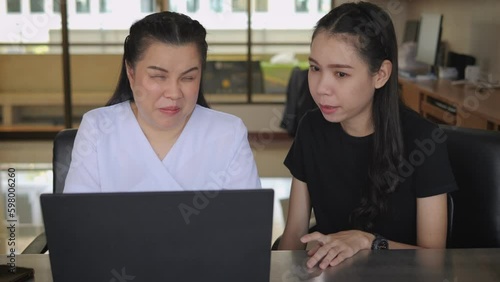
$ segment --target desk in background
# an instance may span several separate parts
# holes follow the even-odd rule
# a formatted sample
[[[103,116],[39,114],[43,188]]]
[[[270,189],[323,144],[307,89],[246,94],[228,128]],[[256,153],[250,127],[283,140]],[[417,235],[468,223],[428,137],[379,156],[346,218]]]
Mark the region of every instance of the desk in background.
[[[323,271],[318,268],[306,269],[305,264],[307,256],[305,251],[273,251],[271,257],[270,282],[299,281],[333,281],[340,282],[347,281],[351,282],[360,281],[366,282],[375,281],[435,282],[474,281],[488,282],[493,281],[500,281],[500,249],[449,249],[447,250],[422,250],[362,251],[350,259],[345,261],[337,267],[331,267]],[[52,280],[48,255],[17,255],[17,266],[31,267],[35,269],[35,282],[51,282]],[[6,258],[2,255],[0,263],[5,263]]]
[[[452,85],[451,81],[446,80],[428,81],[417,82],[404,78],[399,77],[399,82],[402,92],[402,98],[405,104],[425,117],[437,123],[446,124],[454,126],[472,128],[492,130],[500,130],[500,90],[470,85]]]

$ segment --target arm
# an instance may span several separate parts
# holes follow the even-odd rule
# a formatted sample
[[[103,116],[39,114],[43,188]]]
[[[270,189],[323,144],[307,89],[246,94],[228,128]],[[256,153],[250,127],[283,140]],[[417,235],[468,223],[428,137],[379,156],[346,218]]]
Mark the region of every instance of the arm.
[[[224,173],[226,175],[215,175],[215,177],[224,178],[225,176],[226,180],[224,183],[223,188],[232,189],[250,189],[261,188],[260,180],[252,151],[249,144],[247,134],[247,129],[241,120],[240,120],[235,133],[235,152],[228,167]]]
[[[304,235],[308,233],[310,216],[311,214],[311,208],[309,194],[306,183],[299,180],[294,177],[292,181],[290,196],[290,201],[287,220],[284,232],[280,241],[278,249],[281,250],[290,250],[305,249],[307,245],[299,240]]]
[[[392,241],[389,241],[389,249],[414,249],[427,248],[431,249],[446,248],[447,228],[448,224],[447,207],[447,193],[423,198],[417,198],[417,246],[410,245]]]
[[[97,158],[96,141],[100,133],[99,132],[96,126],[94,126],[89,117],[84,115],[76,136],[72,152],[72,158],[65,183],[64,193],[81,193],[100,192],[100,186],[98,166]]]
[[[312,267],[319,262],[321,268],[337,265],[347,258],[351,257],[362,249],[371,249],[371,244],[374,239],[374,235],[367,232],[356,230],[349,230],[327,235],[316,232],[303,236],[300,240],[305,243],[313,241],[318,242],[318,246],[307,253],[311,256],[307,263],[308,267]],[[439,195],[423,198],[417,198],[417,246],[397,242],[393,241],[389,241],[389,249],[407,249],[430,248],[446,248],[447,220],[447,194],[439,194]]]

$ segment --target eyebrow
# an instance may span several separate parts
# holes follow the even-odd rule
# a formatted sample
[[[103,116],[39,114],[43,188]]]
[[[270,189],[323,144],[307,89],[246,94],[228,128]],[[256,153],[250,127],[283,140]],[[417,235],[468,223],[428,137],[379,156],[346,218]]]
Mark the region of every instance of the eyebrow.
[[[157,66],[149,66],[146,68],[150,69],[157,70],[167,73],[168,73],[168,70],[165,69]],[[195,70],[199,70],[200,69],[196,66],[194,67],[193,67],[181,73],[181,75],[183,75]]]
[[[353,69],[353,67],[349,65],[343,64],[329,64],[328,63],[327,68],[346,68]],[[313,63],[318,64],[318,62],[312,58],[310,57],[309,56],[308,60]]]

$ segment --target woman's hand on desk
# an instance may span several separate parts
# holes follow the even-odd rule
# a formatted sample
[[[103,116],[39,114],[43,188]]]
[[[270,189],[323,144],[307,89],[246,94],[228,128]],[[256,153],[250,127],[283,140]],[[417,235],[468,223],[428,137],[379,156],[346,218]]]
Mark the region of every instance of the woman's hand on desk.
[[[351,257],[361,250],[371,248],[371,244],[374,239],[374,235],[369,233],[357,230],[351,230],[347,231],[343,231],[327,235],[317,232],[311,233],[301,237],[301,243],[317,243],[312,249],[307,252],[310,258],[307,262],[307,266],[312,269],[317,263],[322,270],[329,266],[333,266],[337,265],[346,259]]]

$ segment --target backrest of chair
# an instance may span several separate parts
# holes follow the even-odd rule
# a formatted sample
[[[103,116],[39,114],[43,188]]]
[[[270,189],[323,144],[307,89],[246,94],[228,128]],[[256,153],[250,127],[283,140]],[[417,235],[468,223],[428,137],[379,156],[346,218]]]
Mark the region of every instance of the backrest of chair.
[[[62,193],[64,189],[65,180],[70,166],[71,161],[71,157],[73,146],[77,131],[77,129],[64,129],[57,134],[54,140],[53,151],[53,193]]]
[[[453,226],[449,248],[479,248],[500,247],[500,132],[483,130],[461,128],[439,125],[447,135],[447,144],[450,162],[459,190],[452,193],[454,205]]]

